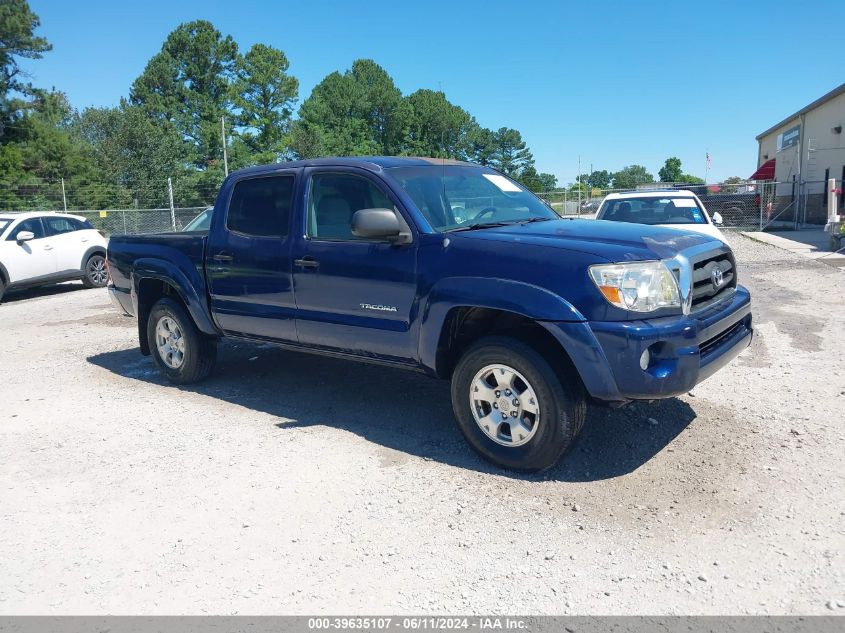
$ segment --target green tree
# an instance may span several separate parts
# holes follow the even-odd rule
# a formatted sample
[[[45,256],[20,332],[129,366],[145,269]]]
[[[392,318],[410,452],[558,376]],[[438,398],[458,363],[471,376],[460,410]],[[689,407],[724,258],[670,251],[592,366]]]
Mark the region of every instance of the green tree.
[[[502,127],[494,133],[494,145],[495,149],[490,164],[498,170],[512,177],[518,177],[525,169],[534,165],[533,156],[518,130]]]
[[[496,152],[496,135],[492,130],[482,127],[473,121],[468,130],[467,135],[467,160],[481,165],[488,166],[493,164]]]
[[[238,109],[234,123],[243,130],[242,139],[251,152],[259,154],[256,158],[257,162],[274,162],[282,156],[285,150],[284,142],[298,94],[299,83],[296,78],[287,74],[289,63],[283,51],[264,44],[254,44],[248,52],[237,60],[233,90],[234,104]]]
[[[622,170],[613,174],[612,182],[613,188],[624,189],[629,189],[634,188],[638,185],[653,183],[654,181],[653,175],[643,166],[637,164],[624,167]]]
[[[45,38],[35,35],[35,31],[40,25],[40,19],[30,8],[26,0],[3,0],[0,4],[0,100],[5,114],[12,108],[9,103],[10,92],[18,92],[28,96],[32,96],[32,88],[30,84],[23,81],[26,76],[18,64],[18,59],[40,59],[44,53],[53,48]]]
[[[154,122],[139,107],[123,102],[119,108],[89,108],[74,117],[73,130],[79,139],[90,147],[96,167],[101,177],[114,192],[114,196],[142,207],[162,205],[167,202],[167,178],[176,176],[185,170],[189,148],[171,122]]]
[[[108,197],[108,192],[104,191],[88,145],[80,141],[70,130],[73,112],[64,93],[31,88],[31,107],[20,115],[13,129],[0,148],[0,165],[4,169],[0,174],[0,208],[16,210],[54,210],[63,208],[60,181],[63,177],[70,192],[68,206],[87,207],[104,202]]]
[[[232,86],[237,59],[237,46],[231,36],[224,36],[208,21],[200,20],[180,25],[168,35],[160,51],[148,63],[143,73],[134,82],[130,90],[130,103],[139,107],[156,122],[169,122],[192,144],[194,165],[203,169],[221,160],[221,117],[231,113]]]
[[[549,192],[555,189],[557,183],[557,179],[554,175],[546,173],[538,173],[532,164],[523,170],[519,175],[518,181],[530,190],[536,193],[540,193]]]
[[[372,154],[395,155],[401,153],[407,130],[407,105],[392,79],[383,68],[371,60],[357,60],[346,73],[333,72],[323,79],[301,105],[292,135],[292,148],[295,154],[302,158],[328,154],[341,155],[365,155]]]
[[[590,188],[599,189],[608,189],[613,175],[606,170],[593,170],[591,173],[583,176],[581,181],[589,185]]]
[[[727,193],[735,193],[739,191],[739,186],[746,182],[743,178],[736,176],[732,176],[723,180],[721,184],[721,191]]]
[[[677,182],[685,184],[704,184],[705,181],[701,178],[689,174],[683,173],[685,174],[681,174],[680,178]]]
[[[540,173],[539,177],[541,185],[540,191],[545,192],[550,192],[554,190],[557,186],[557,178],[553,174],[545,173]]]
[[[407,155],[455,158],[465,158],[469,151],[468,131],[474,123],[471,116],[463,109],[450,103],[443,92],[421,89],[406,97],[407,108],[407,133],[404,145],[404,151]]]
[[[658,175],[661,182],[684,182],[680,159],[676,157],[671,157],[666,159],[664,166],[660,168]]]

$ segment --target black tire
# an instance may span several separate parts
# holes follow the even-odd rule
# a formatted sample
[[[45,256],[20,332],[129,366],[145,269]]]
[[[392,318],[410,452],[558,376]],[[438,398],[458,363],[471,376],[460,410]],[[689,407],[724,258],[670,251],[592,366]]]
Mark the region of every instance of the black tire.
[[[152,356],[162,375],[169,381],[175,384],[188,384],[200,381],[208,376],[212,372],[216,359],[216,341],[202,334],[181,304],[169,298],[161,298],[151,309],[147,324],[147,337]],[[170,364],[163,358],[158,346],[157,329],[160,321],[167,318],[176,323],[180,336],[179,340],[183,340],[182,355],[178,366],[171,366],[177,362],[171,355]]]
[[[561,368],[557,371],[533,348],[527,344],[509,337],[494,336],[479,340],[465,352],[459,361],[452,376],[451,393],[453,409],[459,427],[471,447],[490,462],[508,469],[533,472],[548,469],[557,463],[581,430],[586,417],[586,395],[580,379],[572,369]],[[511,368],[523,376],[536,396],[540,412],[535,422],[536,428],[526,443],[518,446],[508,446],[498,443],[486,434],[475,420],[471,395],[476,375],[487,366],[501,364]]]
[[[6,287],[3,279],[0,276],[0,302],[2,302]]]
[[[105,262],[105,256],[100,253],[95,253],[88,258],[85,265],[82,281],[86,288],[98,288],[105,287],[108,282],[108,275]]]

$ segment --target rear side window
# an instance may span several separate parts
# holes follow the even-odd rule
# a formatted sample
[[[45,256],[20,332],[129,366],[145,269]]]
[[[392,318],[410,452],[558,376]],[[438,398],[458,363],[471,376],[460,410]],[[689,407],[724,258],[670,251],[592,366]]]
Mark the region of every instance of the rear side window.
[[[83,223],[80,222],[72,218],[54,217],[46,217],[42,219],[46,225],[47,233],[50,235],[55,235],[84,229]]]
[[[45,237],[44,229],[40,218],[33,218],[19,223],[16,227],[14,227],[6,240],[15,240],[17,234],[23,231],[28,231],[34,233],[34,239],[40,239]]]
[[[288,235],[294,184],[294,177],[289,175],[248,179],[240,181],[235,185],[227,214],[227,228],[232,231],[247,235],[261,237],[282,237]]]

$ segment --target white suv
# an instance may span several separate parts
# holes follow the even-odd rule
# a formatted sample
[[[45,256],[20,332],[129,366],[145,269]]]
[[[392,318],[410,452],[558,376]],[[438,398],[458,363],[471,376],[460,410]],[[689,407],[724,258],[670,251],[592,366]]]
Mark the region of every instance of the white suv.
[[[29,213],[0,214],[0,301],[6,289],[28,287],[80,279],[87,288],[104,287],[109,278],[105,262],[107,240],[83,217],[59,213],[35,212]]]
[[[604,200],[596,215],[596,220],[604,220],[664,226],[675,229],[700,233],[716,238],[727,243],[727,239],[717,226],[723,222],[719,213],[714,213],[711,217],[701,201],[695,194],[687,190],[659,189],[657,190],[640,190],[609,194]]]

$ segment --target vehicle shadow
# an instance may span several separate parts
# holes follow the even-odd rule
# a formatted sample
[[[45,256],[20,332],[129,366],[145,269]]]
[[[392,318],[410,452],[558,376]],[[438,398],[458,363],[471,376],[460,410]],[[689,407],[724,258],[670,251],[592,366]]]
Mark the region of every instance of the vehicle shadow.
[[[201,384],[177,387],[163,380],[149,357],[142,357],[136,348],[89,356],[88,361],[124,377],[209,396],[281,418],[275,425],[284,433],[294,433],[298,427],[324,425],[348,431],[380,446],[458,467],[528,480],[597,481],[631,473],[657,454],[695,419],[695,412],[684,402],[673,398],[653,405],[633,405],[616,410],[591,406],[582,434],[558,466],[539,475],[526,475],[498,469],[477,456],[465,442],[454,421],[451,408],[449,383],[411,372],[282,350],[272,346],[227,341],[220,345],[217,371]]]
[[[0,305],[5,304],[34,299],[45,298],[56,295],[69,293],[87,289],[81,282],[65,282],[65,283],[21,289],[10,289],[5,292]]]

